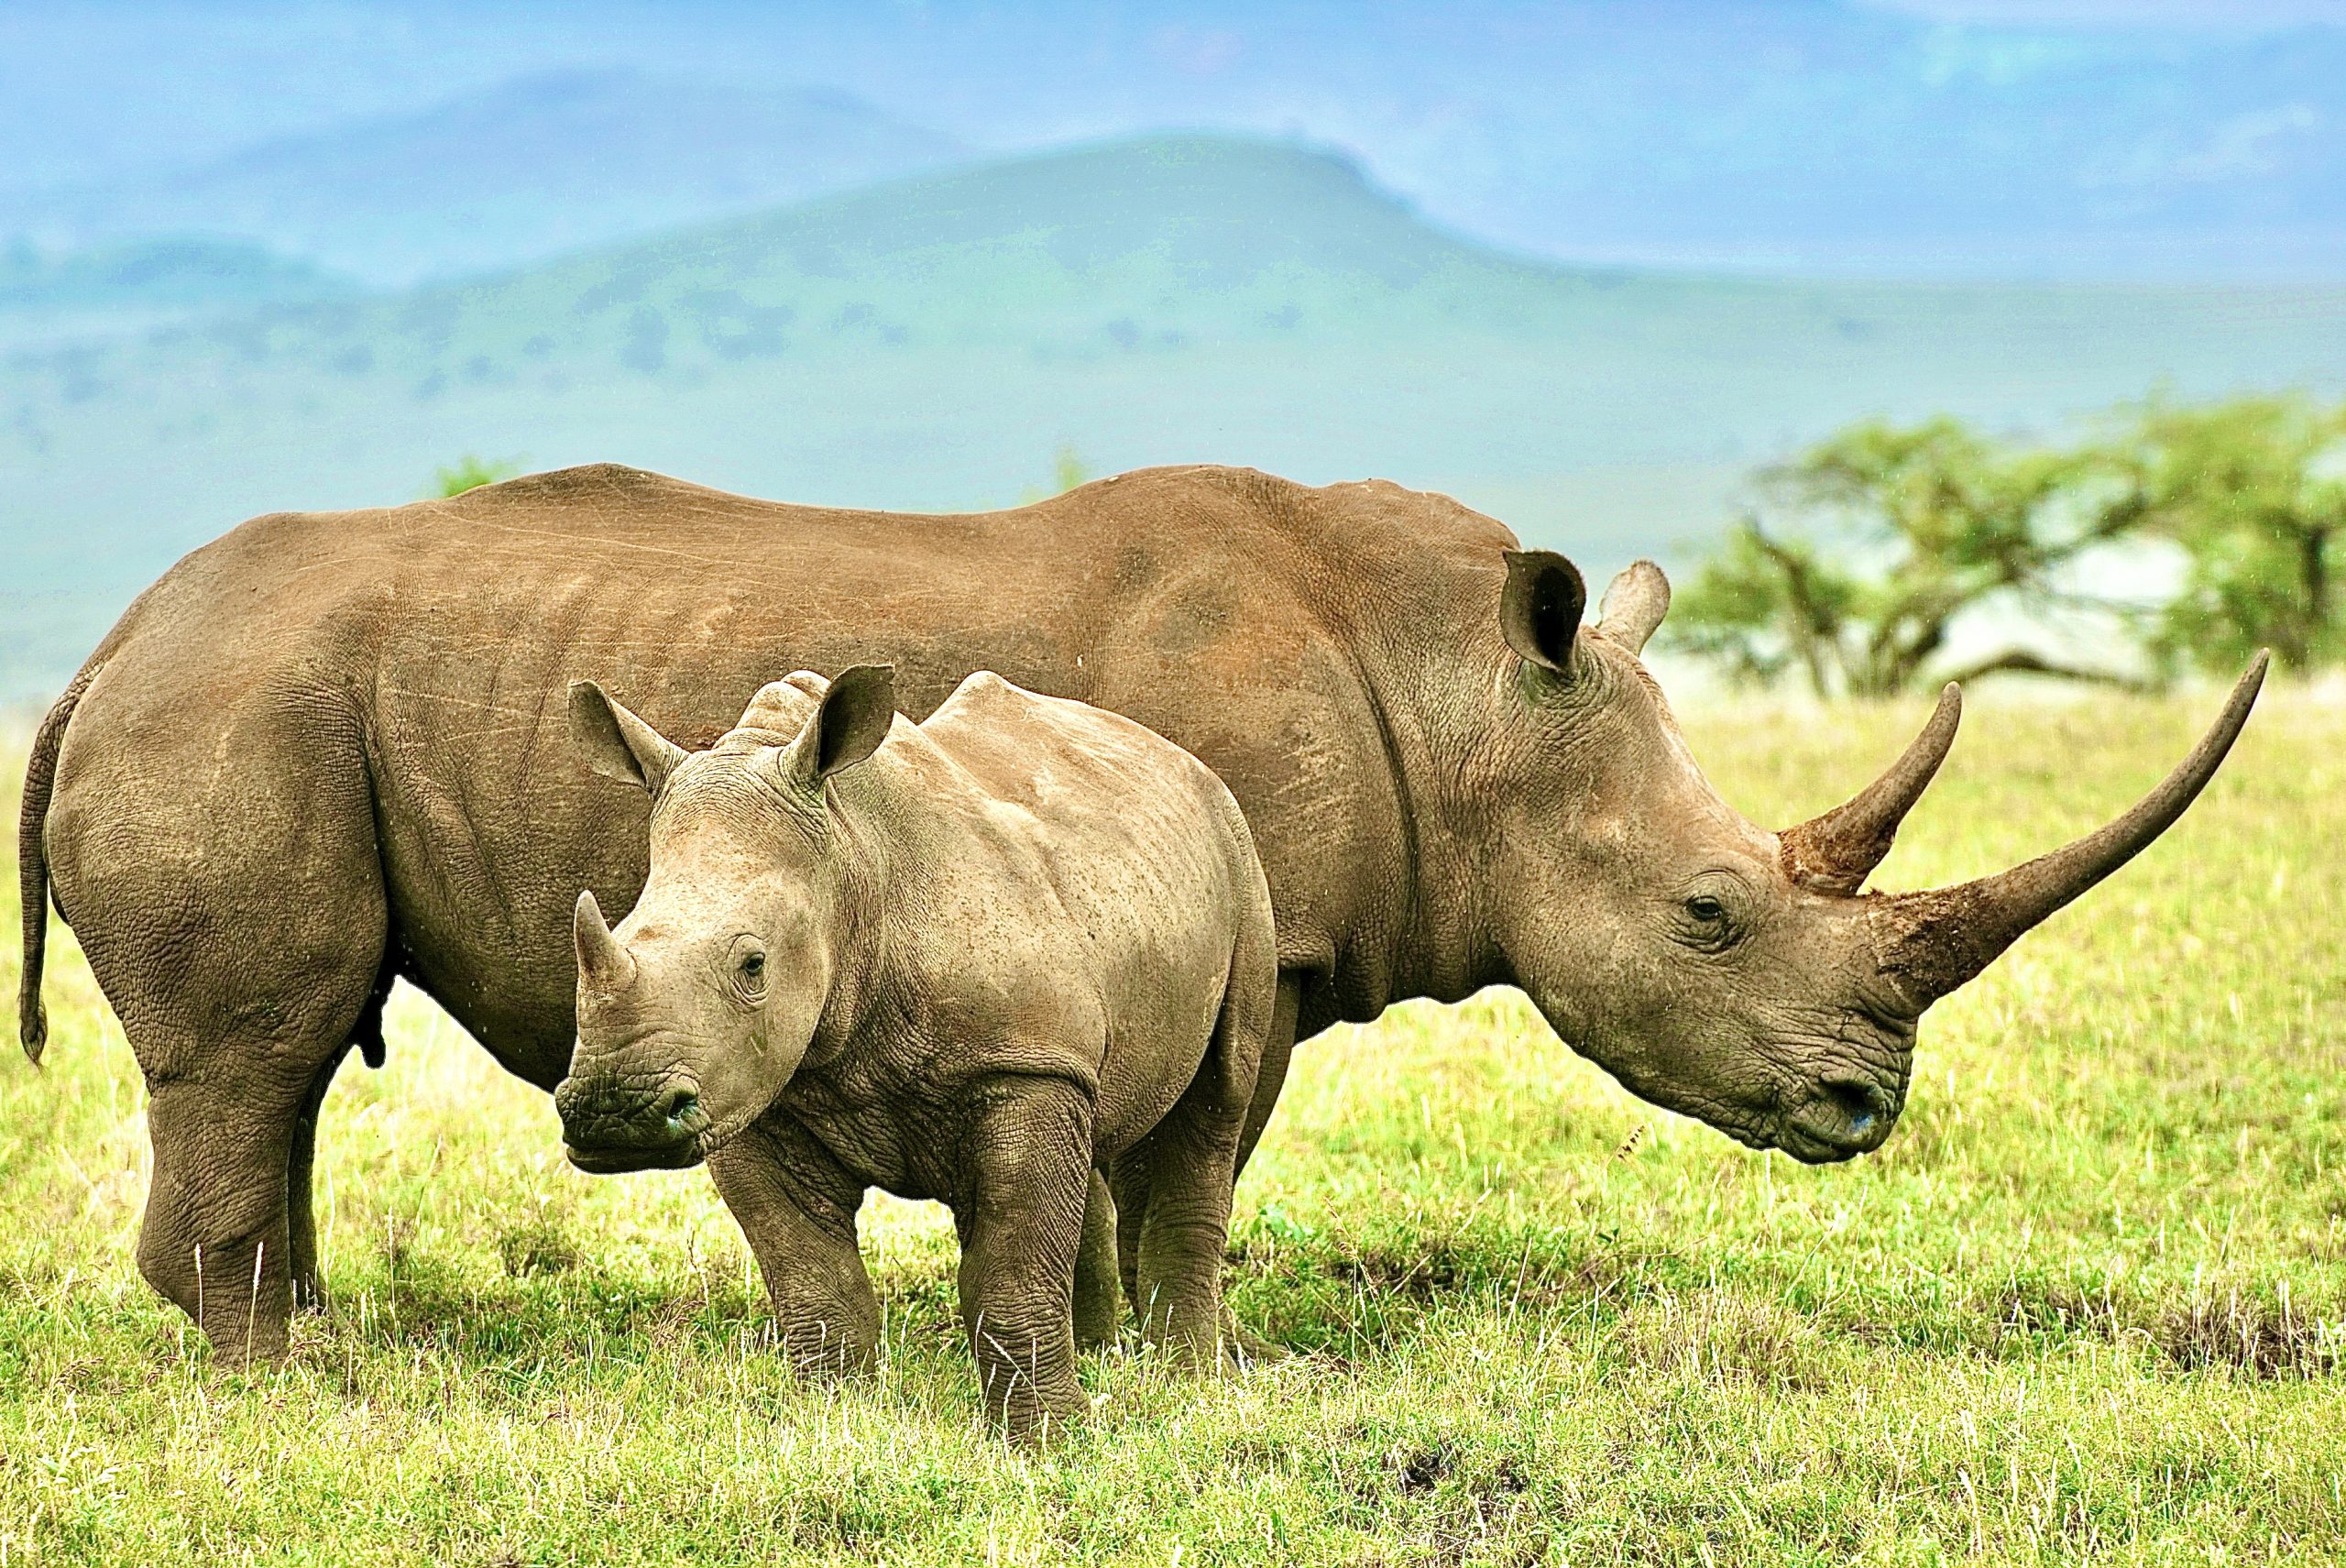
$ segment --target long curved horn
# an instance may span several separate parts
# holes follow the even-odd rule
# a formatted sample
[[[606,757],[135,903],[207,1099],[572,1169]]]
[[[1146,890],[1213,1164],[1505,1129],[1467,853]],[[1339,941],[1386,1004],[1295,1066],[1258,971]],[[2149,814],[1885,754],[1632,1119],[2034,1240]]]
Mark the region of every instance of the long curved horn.
[[[633,981],[635,969],[632,957],[607,926],[593,892],[583,891],[575,910],[574,933],[579,971],[592,990],[608,995],[625,989]]]
[[[1919,1010],[1973,978],[2017,938],[2123,865],[2176,821],[2211,779],[2246,721],[2265,674],[2270,654],[2261,652],[2236,684],[2223,709],[2193,751],[2162,783],[2122,816],[2065,848],[1996,875],[1948,888],[1902,894],[1885,900],[1876,918],[1875,945],[1881,966]]]
[[[1794,882],[1825,894],[1854,895],[1875,867],[1889,853],[1901,823],[1929,785],[1951,748],[1959,722],[1962,706],[1959,687],[1951,682],[1943,688],[1936,708],[1920,734],[1887,771],[1852,799],[1823,815],[1788,829],[1780,836],[1784,868]]]

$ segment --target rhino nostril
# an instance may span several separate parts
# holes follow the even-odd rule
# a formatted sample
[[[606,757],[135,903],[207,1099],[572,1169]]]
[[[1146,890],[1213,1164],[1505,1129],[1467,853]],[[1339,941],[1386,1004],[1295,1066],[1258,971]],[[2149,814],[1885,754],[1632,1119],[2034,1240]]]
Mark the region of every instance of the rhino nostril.
[[[674,1083],[656,1089],[633,1088],[611,1080],[584,1080],[571,1078],[556,1089],[555,1102],[568,1144],[599,1146],[644,1146],[673,1143],[694,1137],[707,1124],[696,1086]]]
[[[1866,1080],[1844,1078],[1823,1080],[1819,1087],[1822,1095],[1846,1115],[1853,1131],[1863,1132],[1869,1128],[1876,1117],[1889,1109],[1890,1096],[1879,1086]]]

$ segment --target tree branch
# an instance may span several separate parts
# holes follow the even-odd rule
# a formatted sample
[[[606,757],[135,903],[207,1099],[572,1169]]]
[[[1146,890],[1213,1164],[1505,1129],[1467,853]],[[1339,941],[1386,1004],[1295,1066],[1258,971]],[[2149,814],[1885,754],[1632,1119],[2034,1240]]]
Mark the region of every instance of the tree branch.
[[[2150,682],[2109,671],[2082,668],[2057,663],[2026,649],[2012,649],[1954,673],[1944,678],[1957,683],[1968,682],[1991,674],[2011,673],[2041,674],[2131,691],[2153,690]]]

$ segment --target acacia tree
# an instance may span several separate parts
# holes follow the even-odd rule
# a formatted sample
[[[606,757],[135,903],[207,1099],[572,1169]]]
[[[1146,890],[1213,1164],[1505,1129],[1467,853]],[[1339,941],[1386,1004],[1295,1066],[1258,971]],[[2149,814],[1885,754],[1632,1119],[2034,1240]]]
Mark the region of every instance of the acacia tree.
[[[431,488],[426,493],[428,499],[451,499],[470,490],[516,477],[521,470],[520,463],[508,460],[487,460],[467,452],[460,457],[455,466],[436,469]]]
[[[2150,647],[2165,667],[2234,668],[2261,647],[2270,647],[2284,667],[2303,671],[2346,657],[2346,635],[2341,635],[2338,578],[2346,544],[2346,403],[2328,408],[2301,396],[2244,398],[2195,408],[2154,400],[2139,410],[2133,430],[2111,448],[2110,460],[2128,481],[2118,503],[2137,515],[2147,530],[2179,545],[2186,560],[2183,587],[2157,617]]]
[[[1951,417],[1906,427],[1874,422],[1851,427],[1759,478],[1763,508],[1747,514],[1679,599],[1668,629],[1674,646],[1716,658],[1740,676],[1768,685],[1796,670],[1818,695],[1890,696],[1944,680],[2012,669],[2112,681],[2111,674],[2067,665],[2017,645],[1952,669],[1944,657],[1957,617],[1998,600],[2025,610],[2076,599],[2056,587],[2057,572],[2084,551],[2123,534],[2138,519],[2129,504],[2080,505],[2104,472],[2099,453],[2000,446]]]
[[[1053,485],[1047,489],[1029,486],[1022,491],[1019,499],[1021,505],[1028,505],[1080,487],[1093,477],[1089,466],[1072,444],[1062,443],[1055,452],[1053,463]]]

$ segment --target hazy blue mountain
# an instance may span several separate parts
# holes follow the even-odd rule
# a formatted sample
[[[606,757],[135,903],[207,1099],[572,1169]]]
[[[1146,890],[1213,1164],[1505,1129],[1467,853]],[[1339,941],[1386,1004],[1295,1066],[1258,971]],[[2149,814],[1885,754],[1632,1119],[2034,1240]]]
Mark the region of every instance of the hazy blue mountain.
[[[2286,27],[2262,18],[2319,14],[2238,0],[2034,8],[2049,20],[1958,25],[1856,0],[1419,0],[1365,6],[1343,0],[930,0],[917,5],[826,0],[760,7],[728,0],[389,0],[359,7],[312,0],[21,0],[0,10],[0,186],[96,181],[89,216],[137,225],[224,212],[273,221],[278,159],[375,184],[371,136],[422,153],[389,161],[399,180],[422,167],[412,214],[376,236],[402,267],[444,258],[418,240],[444,197],[478,233],[454,259],[497,260],[504,219],[468,182],[475,161],[517,192],[536,188],[537,143],[499,140],[509,94],[522,123],[556,126],[543,148],[550,187],[643,148],[633,217],[580,215],[557,236],[589,241],[708,214],[696,181],[730,180],[734,123],[758,119],[747,107],[700,115],[691,104],[758,94],[719,83],[830,82],[899,122],[930,126],[994,152],[1178,126],[1296,137],[1343,148],[1441,221],[1492,242],[1565,259],[1902,276],[2346,279],[2346,25]],[[499,84],[512,73],[632,71],[679,89]],[[311,233],[337,211],[293,203],[286,229],[234,228],[265,239]],[[610,120],[562,107],[565,92],[624,100]],[[154,171],[193,160],[211,171],[192,193]],[[334,162],[346,134],[364,155]]]
[[[962,150],[951,137],[894,118],[846,93],[802,89],[766,89],[614,69],[532,75],[407,114],[363,119],[324,132],[271,139],[233,156],[107,182],[0,199],[0,234],[19,231],[81,245],[124,236],[200,233],[243,236],[370,280],[393,282],[499,268],[720,213],[761,208],[955,160]]]
[[[131,241],[82,251],[49,254],[23,242],[0,251],[0,349],[120,335],[235,309],[331,298],[356,291],[352,281],[247,242],[192,239]]]
[[[2184,395],[2346,378],[2346,289],[1774,281],[1535,265],[1427,225],[1341,157],[1284,144],[1188,136],[1144,138],[916,178],[465,283],[266,309],[109,342],[0,358],[0,688],[54,686],[134,592],[184,551],[261,510],[377,505],[412,498],[436,467],[467,451],[544,466],[613,458],[775,498],[932,510],[1005,504],[1044,482],[1063,443],[1102,472],[1167,460],[1247,462],[1316,482],[1376,474],[1453,492],[1602,572],[1639,553],[1672,557],[1716,531],[1742,472],[1851,417],[1949,410],[2006,428],[2045,428],[2166,382]]]

